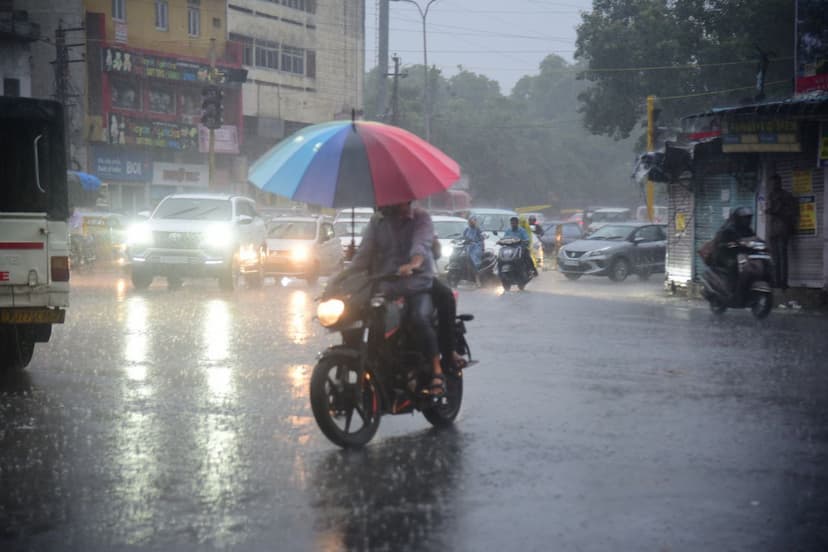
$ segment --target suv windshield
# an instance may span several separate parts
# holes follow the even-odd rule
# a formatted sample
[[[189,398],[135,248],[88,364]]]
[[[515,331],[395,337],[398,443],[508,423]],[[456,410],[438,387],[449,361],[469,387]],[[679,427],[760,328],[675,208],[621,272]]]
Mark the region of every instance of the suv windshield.
[[[509,219],[515,215],[505,214],[477,214],[478,226],[484,231],[502,231],[510,226]]]
[[[592,222],[612,222],[625,221],[629,219],[629,211],[598,211],[593,214],[591,218]]]
[[[313,240],[316,236],[316,221],[281,221],[272,225],[269,231],[268,236],[275,239],[292,239]]]
[[[614,240],[626,239],[634,229],[630,226],[616,225],[609,224],[611,225],[606,225],[600,228],[590,235],[587,239],[594,240],[592,239]]]
[[[463,232],[467,226],[467,223],[463,221],[439,221],[433,223],[435,232],[439,238],[457,238],[462,236]]]
[[[230,220],[232,216],[231,204],[229,200],[200,198],[168,198],[159,205],[152,218],[161,219],[199,220],[222,221]]]
[[[349,236],[353,235],[357,236],[361,236],[369,224],[369,220],[355,220],[353,223],[353,227],[354,231],[352,233],[352,224],[350,220],[341,220],[334,223],[334,227],[335,235],[339,237]]]

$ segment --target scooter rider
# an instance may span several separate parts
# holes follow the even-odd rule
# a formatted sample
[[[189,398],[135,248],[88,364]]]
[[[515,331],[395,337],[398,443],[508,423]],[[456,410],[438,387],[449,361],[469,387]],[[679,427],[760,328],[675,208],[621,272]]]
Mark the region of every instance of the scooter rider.
[[[468,256],[474,268],[475,276],[480,269],[482,256],[484,248],[484,239],[483,234],[477,223],[477,217],[473,215],[468,218],[468,226],[464,229],[463,238],[469,242],[468,249]],[[479,285],[479,278],[475,277]]]
[[[530,237],[527,231],[519,225],[519,218],[515,216],[510,218],[510,228],[504,231],[503,238],[515,238],[521,240],[523,250],[523,254],[527,267],[530,273],[536,273],[529,249],[530,241]]]
[[[738,250],[736,246],[741,239],[749,238],[755,235],[752,225],[753,211],[746,207],[738,207],[732,211],[730,216],[717,233],[714,239],[714,248],[713,265],[723,270],[727,276],[730,290],[735,290],[738,276],[738,263],[737,258]]]

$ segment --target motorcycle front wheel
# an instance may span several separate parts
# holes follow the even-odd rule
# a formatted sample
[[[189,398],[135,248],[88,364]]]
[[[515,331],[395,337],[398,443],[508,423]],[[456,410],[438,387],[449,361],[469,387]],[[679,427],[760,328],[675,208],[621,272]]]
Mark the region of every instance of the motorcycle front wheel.
[[[381,414],[379,406],[380,398],[375,382],[368,372],[360,381],[356,361],[337,357],[327,357],[320,360],[313,369],[310,385],[310,397],[313,414],[319,428],[330,441],[343,448],[356,448],[364,446],[372,439],[379,427]]]
[[[462,373],[452,374],[446,373],[446,393],[443,399],[437,404],[430,408],[423,411],[424,417],[435,427],[443,427],[451,425],[454,421],[459,413],[461,407],[463,394],[463,382]]]
[[[756,319],[763,319],[768,316],[772,308],[772,300],[770,294],[760,292],[755,294],[751,306],[751,311]]]

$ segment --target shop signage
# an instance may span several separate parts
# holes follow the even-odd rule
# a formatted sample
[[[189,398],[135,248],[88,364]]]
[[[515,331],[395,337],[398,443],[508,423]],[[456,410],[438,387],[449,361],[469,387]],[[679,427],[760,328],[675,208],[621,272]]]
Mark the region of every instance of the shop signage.
[[[822,122],[821,128],[818,152],[818,167],[824,168],[828,167],[828,124]]]
[[[210,64],[180,60],[170,57],[163,57],[115,47],[106,47],[102,57],[103,71],[179,81],[186,81],[205,82],[210,80]],[[219,84],[234,82],[243,82],[246,78],[246,72],[242,70],[229,68],[218,68],[214,73],[213,82]]]
[[[825,0],[796,0],[796,30],[795,69],[796,73],[795,92],[799,94],[828,90],[828,43],[825,39],[825,30],[828,26],[828,10],[826,10]]]
[[[209,171],[207,165],[155,162],[153,169],[153,177],[152,184],[160,186],[207,187],[209,182]]]
[[[810,170],[793,170],[792,187],[792,193],[795,195],[807,195],[813,193],[812,174]]]
[[[94,174],[103,181],[151,182],[153,177],[152,165],[143,153],[124,151],[119,151],[113,148],[94,147],[93,152],[93,168]]]
[[[126,23],[122,22],[115,22],[115,32],[114,34],[116,42],[127,43],[128,41],[128,28]]]
[[[214,131],[214,152],[225,154],[239,154],[239,149],[238,134],[236,125],[225,125]],[[199,136],[199,152],[204,153],[209,152],[209,129],[200,124],[198,128]]]
[[[107,125],[105,132],[105,138],[108,143],[112,144],[150,146],[185,151],[197,151],[198,145],[198,130],[196,126],[182,123],[143,120],[118,114],[111,113],[106,117]]]
[[[722,134],[722,149],[723,153],[768,152],[801,152],[801,147],[799,140],[799,128],[796,121],[780,118],[765,118],[753,116],[732,115],[726,117],[723,123]]]
[[[799,214],[797,231],[797,235],[806,236],[815,236],[817,232],[816,199],[816,195],[804,195],[798,197],[799,203]]]

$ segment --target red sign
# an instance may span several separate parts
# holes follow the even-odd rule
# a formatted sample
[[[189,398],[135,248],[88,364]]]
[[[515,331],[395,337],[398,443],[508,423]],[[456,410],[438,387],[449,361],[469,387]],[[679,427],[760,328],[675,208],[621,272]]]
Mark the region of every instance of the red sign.
[[[8,272],[0,272],[0,281],[6,282],[4,281],[10,281],[10,273]]]

